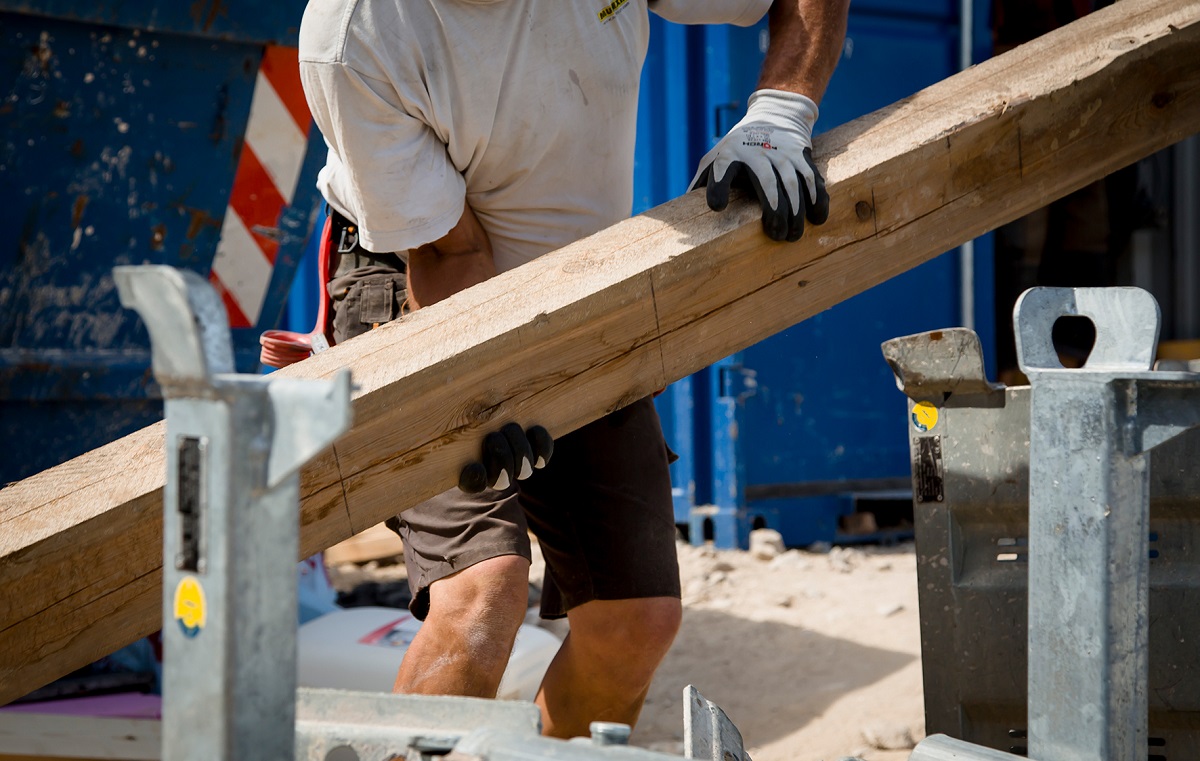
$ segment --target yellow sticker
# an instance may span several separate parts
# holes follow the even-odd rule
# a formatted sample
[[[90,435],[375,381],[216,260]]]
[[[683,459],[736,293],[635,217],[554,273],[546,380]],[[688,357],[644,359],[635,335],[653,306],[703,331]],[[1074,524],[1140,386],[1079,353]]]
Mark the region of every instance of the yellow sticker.
[[[206,603],[203,589],[198,580],[192,576],[185,576],[176,587],[173,606],[174,617],[186,637],[193,638],[203,629],[206,623]]]
[[[920,402],[913,406],[911,415],[913,424],[918,431],[925,432],[936,426],[939,416],[938,410],[935,406],[928,402]]]

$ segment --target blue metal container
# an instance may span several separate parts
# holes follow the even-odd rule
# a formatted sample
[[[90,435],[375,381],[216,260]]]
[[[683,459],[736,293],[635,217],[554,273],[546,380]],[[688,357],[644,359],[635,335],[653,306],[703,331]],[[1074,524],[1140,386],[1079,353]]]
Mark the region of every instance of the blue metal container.
[[[214,260],[243,146],[265,45],[295,45],[303,1],[240,5],[134,2],[99,5],[78,0],[0,1],[0,78],[8,84],[0,112],[0,262],[0,437],[20,444],[17,454],[0,460],[0,483],[18,480],[161,418],[161,401],[150,374],[148,338],[137,317],[120,306],[109,274],[114,264],[164,263],[208,274]],[[233,332],[240,371],[257,367],[258,333],[279,323],[287,288],[310,230],[317,201],[313,183],[323,156],[323,143],[309,139],[314,149],[299,170],[295,195],[273,224],[250,232],[271,238],[277,246],[256,323]]]

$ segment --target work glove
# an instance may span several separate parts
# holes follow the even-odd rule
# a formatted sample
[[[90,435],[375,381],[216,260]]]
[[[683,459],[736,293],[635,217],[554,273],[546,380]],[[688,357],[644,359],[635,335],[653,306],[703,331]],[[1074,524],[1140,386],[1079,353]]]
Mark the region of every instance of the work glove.
[[[534,470],[544,468],[553,454],[553,440],[546,429],[536,425],[524,431],[517,423],[509,423],[499,431],[488,434],[483,441],[480,461],[467,464],[460,473],[459,489],[467,493],[478,493],[487,488],[505,490],[515,481],[527,479]]]
[[[753,192],[761,204],[763,231],[774,240],[797,241],[803,233],[805,220],[818,225],[827,221],[829,201],[824,181],[812,160],[812,130],[818,115],[817,105],[805,95],[764,88],[751,95],[746,116],[700,161],[700,168],[689,189],[707,186],[707,204],[715,211],[724,210],[728,204],[731,187]]]

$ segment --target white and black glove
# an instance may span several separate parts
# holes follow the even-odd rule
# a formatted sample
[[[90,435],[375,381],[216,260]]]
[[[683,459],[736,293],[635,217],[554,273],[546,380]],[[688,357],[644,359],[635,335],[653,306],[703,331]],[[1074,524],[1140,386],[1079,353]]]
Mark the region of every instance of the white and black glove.
[[[707,204],[715,211],[722,211],[728,204],[731,187],[753,192],[761,204],[763,231],[772,239],[794,241],[802,236],[805,221],[818,225],[827,221],[829,202],[824,180],[812,161],[812,130],[818,115],[817,105],[806,96],[781,90],[764,89],[754,92],[749,99],[747,113],[700,162],[700,168],[689,189],[707,186]]]
[[[483,441],[480,461],[470,463],[461,470],[459,480],[459,489],[467,493],[477,493],[489,488],[499,490],[505,490],[516,481],[528,478],[534,470],[544,468],[552,456],[554,447],[553,439],[544,427],[535,425],[524,431],[517,423],[508,423],[499,431],[488,434]]]

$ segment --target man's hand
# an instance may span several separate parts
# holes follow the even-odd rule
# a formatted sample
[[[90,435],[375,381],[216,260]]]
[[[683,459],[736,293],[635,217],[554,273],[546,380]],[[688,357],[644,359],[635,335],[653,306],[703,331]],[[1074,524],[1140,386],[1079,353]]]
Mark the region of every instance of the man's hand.
[[[487,488],[505,490],[515,481],[527,479],[534,470],[544,468],[553,454],[553,440],[546,429],[536,425],[524,431],[517,423],[508,423],[500,431],[487,434],[482,445],[481,461],[468,464],[460,473],[459,489],[467,493],[478,493]]]
[[[707,203],[714,211],[721,211],[728,205],[731,187],[753,192],[761,205],[763,230],[773,240],[797,241],[803,233],[805,220],[818,226],[828,218],[829,202],[824,180],[812,161],[812,130],[818,114],[817,105],[806,96],[782,90],[760,89],[750,97],[746,116],[701,160],[699,170],[689,189],[707,186]]]

